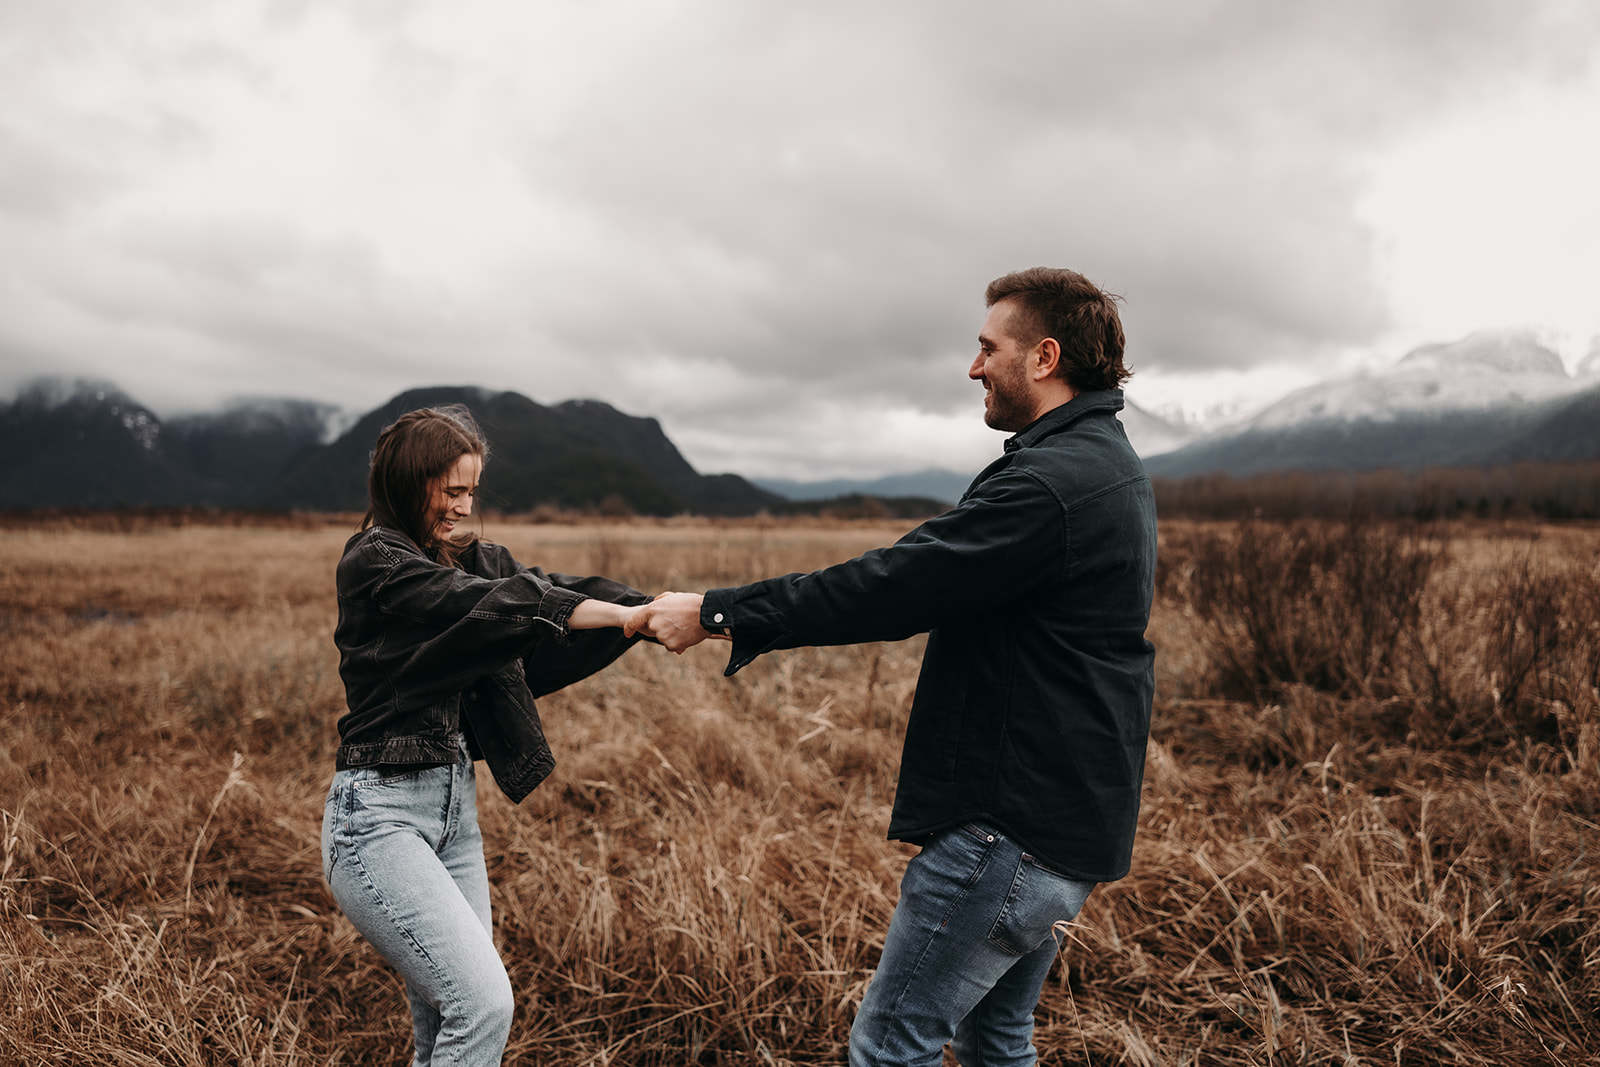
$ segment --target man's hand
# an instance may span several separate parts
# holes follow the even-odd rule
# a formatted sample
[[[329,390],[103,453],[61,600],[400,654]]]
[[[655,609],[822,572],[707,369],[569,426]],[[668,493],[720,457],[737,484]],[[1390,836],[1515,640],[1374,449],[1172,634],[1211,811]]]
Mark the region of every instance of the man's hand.
[[[680,653],[711,636],[699,623],[702,598],[700,594],[669,592],[661,594],[652,601],[634,609],[624,624],[624,632],[627,636],[642,633],[653,638],[674,653]]]

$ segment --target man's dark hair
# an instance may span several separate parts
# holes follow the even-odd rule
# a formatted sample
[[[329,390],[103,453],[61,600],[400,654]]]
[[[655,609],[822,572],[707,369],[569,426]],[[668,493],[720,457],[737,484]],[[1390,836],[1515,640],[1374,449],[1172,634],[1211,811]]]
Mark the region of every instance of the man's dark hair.
[[[1036,267],[1004,275],[988,284],[985,305],[991,307],[1003,300],[1014,300],[1017,312],[1011,321],[1017,340],[1030,347],[1047,337],[1056,339],[1062,355],[1057,372],[1077,392],[1112,389],[1121,386],[1133,373],[1123,364],[1124,336],[1117,308],[1120,297],[1103,291],[1078,272],[1058,268]]]

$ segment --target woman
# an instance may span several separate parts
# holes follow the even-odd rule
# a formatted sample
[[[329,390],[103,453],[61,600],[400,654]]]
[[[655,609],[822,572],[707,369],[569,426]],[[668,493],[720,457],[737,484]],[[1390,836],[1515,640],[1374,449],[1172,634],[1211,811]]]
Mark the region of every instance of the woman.
[[[505,549],[456,530],[470,514],[488,447],[464,407],[410,411],[380,433],[371,461],[368,511],[337,566],[338,620],[335,635],[349,711],[338,722],[340,741],[321,834],[326,879],[339,906],[362,934],[404,977],[414,1025],[416,1065],[498,1064],[509,1033],[513,1002],[508,977],[492,941],[489,890],[475,804],[474,759],[485,759],[501,790],[518,803],[550,773],[554,765],[533,700],[610,663],[632,643],[617,630],[646,595],[604,578],[575,578],[524,568]]]

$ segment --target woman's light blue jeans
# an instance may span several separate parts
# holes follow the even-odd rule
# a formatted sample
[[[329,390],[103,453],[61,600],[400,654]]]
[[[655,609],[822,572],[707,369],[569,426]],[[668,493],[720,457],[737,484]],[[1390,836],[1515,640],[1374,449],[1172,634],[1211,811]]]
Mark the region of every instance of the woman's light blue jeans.
[[[403,976],[413,1019],[416,1067],[499,1065],[510,1028],[514,1001],[509,981],[492,939],[489,889],[477,816],[473,763],[463,747],[456,765],[385,776],[376,767],[337,771],[329,788],[322,833],[324,873],[335,900],[358,931]]]
[[[908,865],[878,967],[850,1031],[850,1067],[937,1067],[948,1042],[962,1067],[1019,1067],[1034,1064],[1033,1012],[1057,949],[1053,925],[1073,920],[1095,885],[1043,869],[1020,845],[988,826],[971,824],[936,835]]]

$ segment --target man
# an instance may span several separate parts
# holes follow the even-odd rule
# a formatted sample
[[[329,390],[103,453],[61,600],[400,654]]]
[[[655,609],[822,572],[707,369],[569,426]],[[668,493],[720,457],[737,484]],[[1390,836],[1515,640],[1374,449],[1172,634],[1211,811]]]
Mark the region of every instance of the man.
[[[1051,931],[1073,919],[1094,885],[1129,872],[1153,692],[1153,648],[1145,638],[1154,585],[1156,534],[1152,488],[1114,413],[1122,407],[1123,334],[1114,299],[1074,271],[1036,268],[1000,277],[987,288],[988,311],[969,376],[985,386],[985,423],[1014,434],[951,511],[928,521],[893,545],[808,575],[795,574],[704,594],[669,594],[637,610],[634,623],[677,652],[711,635],[732,639],[729,675],[773,649],[930,636],[908,724],[889,836],[923,846],[908,865],[877,969],[850,1032],[851,1065],[937,1065],[948,1041],[965,1067],[1034,1063],[1032,1012],[1058,947]]]

